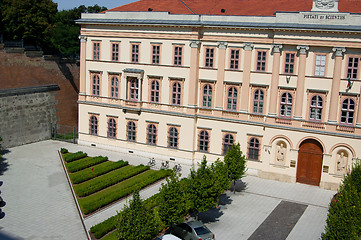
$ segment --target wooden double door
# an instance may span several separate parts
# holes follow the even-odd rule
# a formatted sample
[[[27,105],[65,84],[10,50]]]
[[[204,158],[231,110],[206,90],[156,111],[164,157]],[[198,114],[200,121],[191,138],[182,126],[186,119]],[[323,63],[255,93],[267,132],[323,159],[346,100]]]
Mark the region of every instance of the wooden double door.
[[[317,140],[309,139],[302,142],[299,149],[298,157],[297,170],[296,181],[301,183],[318,186],[320,182],[321,178],[322,167],[323,155],[323,149],[321,144]]]

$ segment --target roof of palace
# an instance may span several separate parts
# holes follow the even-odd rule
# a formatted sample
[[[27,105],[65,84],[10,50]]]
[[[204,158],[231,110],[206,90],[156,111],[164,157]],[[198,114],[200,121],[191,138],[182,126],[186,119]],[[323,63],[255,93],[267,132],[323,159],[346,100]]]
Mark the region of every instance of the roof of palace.
[[[140,0],[135,2],[107,10],[109,12],[115,11],[118,12],[146,12],[150,11],[161,12],[168,12],[172,14],[185,14],[208,15],[223,15],[256,16],[272,16],[275,12],[284,11],[290,12],[311,11],[313,2],[310,0]],[[339,0],[339,12],[361,13],[361,0]]]

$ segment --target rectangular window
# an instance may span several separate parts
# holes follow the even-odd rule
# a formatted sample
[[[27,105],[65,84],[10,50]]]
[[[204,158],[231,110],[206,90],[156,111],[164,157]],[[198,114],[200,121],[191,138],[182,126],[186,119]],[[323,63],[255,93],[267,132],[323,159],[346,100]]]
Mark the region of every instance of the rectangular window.
[[[257,54],[257,71],[265,71],[266,69],[266,53],[268,52],[264,51],[258,51]]]
[[[174,65],[180,65],[178,66],[182,65],[182,53],[183,48],[179,46],[175,46],[174,49]]]
[[[232,49],[231,51],[230,62],[230,69],[239,69],[239,62],[240,50],[236,50]]]
[[[358,72],[359,58],[357,57],[349,57],[348,59],[347,74],[347,78],[353,79],[357,79]]]
[[[119,80],[117,76],[113,76],[112,78],[111,76],[111,85],[110,83],[111,87],[110,89],[111,95],[109,95],[113,98],[118,98],[119,96]]]
[[[96,96],[100,96],[100,76],[99,74],[95,74],[93,75],[92,76],[92,95]]]
[[[140,62],[139,61],[139,44],[132,44],[131,53],[131,62],[136,63]]]
[[[112,43],[112,61],[119,61],[119,43]]]
[[[160,45],[153,45],[152,48],[152,64],[160,64]]]
[[[93,60],[99,60],[100,58],[100,42],[93,42]]]
[[[295,53],[286,53],[285,56],[285,68],[284,73],[289,74],[293,74],[294,72],[295,55]]]
[[[325,76],[326,60],[326,55],[316,55],[315,67],[315,71],[314,75],[317,76]]]
[[[213,68],[214,64],[214,48],[206,48],[205,51],[205,67]]]
[[[139,99],[139,83],[137,78],[130,78],[132,79],[128,80],[128,99],[132,101],[138,101]]]

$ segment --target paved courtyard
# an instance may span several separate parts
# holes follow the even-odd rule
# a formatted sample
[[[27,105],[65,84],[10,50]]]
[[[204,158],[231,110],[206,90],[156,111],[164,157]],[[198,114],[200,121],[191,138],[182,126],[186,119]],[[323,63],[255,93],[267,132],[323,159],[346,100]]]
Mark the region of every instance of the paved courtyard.
[[[126,160],[133,164],[147,163],[149,158],[67,143],[50,140],[12,148],[4,156],[7,169],[0,173],[0,181],[4,182],[0,188],[2,196],[7,205],[3,208],[5,216],[0,222],[0,239],[53,239],[76,240],[87,239],[81,220],[78,213],[57,152],[62,147],[68,148],[71,152],[81,150],[87,152],[89,156],[103,155],[114,161],[121,159]],[[284,233],[288,239],[318,239],[324,228],[328,203],[335,192],[308,185],[285,183],[262,179],[252,176],[248,176],[243,179],[245,189],[234,194],[229,192],[221,198],[220,209],[210,211],[200,216],[215,234],[217,240],[242,239],[256,239],[273,227],[277,233],[279,225],[274,219],[280,219],[284,216],[278,210],[283,203],[304,206],[303,210],[298,215],[294,225],[288,226],[289,231]],[[124,205],[125,200],[85,219],[85,226],[87,230],[93,225],[104,220],[113,215]],[[158,191],[160,183],[142,191],[141,196],[146,198]],[[188,175],[190,166],[183,166],[183,174]],[[242,186],[241,182],[238,186]]]

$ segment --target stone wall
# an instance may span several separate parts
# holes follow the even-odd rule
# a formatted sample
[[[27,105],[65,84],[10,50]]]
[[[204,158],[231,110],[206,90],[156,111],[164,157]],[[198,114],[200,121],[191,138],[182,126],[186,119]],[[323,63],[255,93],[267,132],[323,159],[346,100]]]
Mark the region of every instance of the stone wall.
[[[57,85],[50,85],[45,86],[0,90],[0,135],[3,139],[2,146],[6,148],[21,145],[28,143],[49,139],[51,135],[51,123],[56,122],[56,110],[55,106],[56,102],[55,98],[59,88]]]

